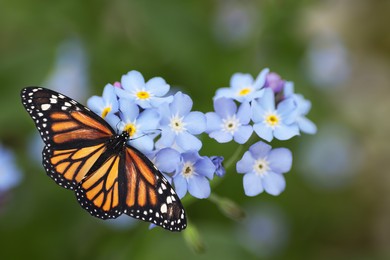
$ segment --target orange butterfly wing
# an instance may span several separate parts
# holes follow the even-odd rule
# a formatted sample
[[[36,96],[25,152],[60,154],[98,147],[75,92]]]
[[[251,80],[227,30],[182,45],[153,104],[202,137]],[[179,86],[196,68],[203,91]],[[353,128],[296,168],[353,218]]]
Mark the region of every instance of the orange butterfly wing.
[[[65,188],[70,189],[76,188],[78,183],[86,176],[91,168],[106,149],[105,143],[114,134],[112,128],[103,120],[87,108],[75,101],[59,93],[47,89],[32,87],[22,89],[21,95],[23,104],[34,121],[41,136],[46,145],[43,150],[43,165],[47,173],[56,183]]]
[[[77,102],[59,93],[43,88],[30,87],[22,90],[21,96],[23,104],[34,121],[41,136],[46,145],[43,151],[43,165],[48,175],[59,185],[68,189],[74,189],[80,205],[92,215],[103,219],[115,218],[124,213],[135,218],[150,222],[172,231],[180,231],[186,227],[186,219],[184,210],[179,198],[169,183],[148,158],[134,148],[126,144],[128,136],[116,135],[111,127],[101,118]]]

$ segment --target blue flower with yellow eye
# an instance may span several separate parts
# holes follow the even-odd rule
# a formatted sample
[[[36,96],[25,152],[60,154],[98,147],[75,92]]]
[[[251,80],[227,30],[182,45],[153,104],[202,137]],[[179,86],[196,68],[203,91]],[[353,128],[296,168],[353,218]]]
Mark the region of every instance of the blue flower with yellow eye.
[[[102,96],[93,96],[87,100],[87,106],[94,112],[100,116],[105,119],[107,115],[112,114],[114,114],[118,112],[119,106],[118,99],[115,93],[115,88],[112,84],[107,84],[104,88]]]
[[[155,77],[151,79],[146,82],[144,78],[140,72],[133,70],[122,76],[121,83],[121,88],[116,88],[115,90],[118,97],[127,99],[131,100],[136,104],[145,109],[153,107],[159,107],[163,103],[170,103],[174,97],[170,96],[164,97],[168,92],[171,87],[166,83],[164,79],[160,77]]]
[[[218,89],[215,96],[214,95],[214,100],[222,97],[235,99],[239,102],[245,102],[245,101],[249,102],[256,98],[262,97],[263,93],[262,87],[263,88],[266,81],[266,77],[269,72],[269,69],[263,69],[259,74],[255,80],[250,74],[236,73],[231,77],[230,84],[230,88],[222,88]]]
[[[296,120],[296,116],[295,112],[296,106],[292,99],[286,99],[282,101],[275,107],[275,98],[273,90],[269,88],[264,90],[264,95],[260,98],[252,102],[252,119],[254,123],[253,128],[257,135],[267,141],[272,141],[273,137],[280,140],[287,140],[294,136],[299,134],[299,129]]]

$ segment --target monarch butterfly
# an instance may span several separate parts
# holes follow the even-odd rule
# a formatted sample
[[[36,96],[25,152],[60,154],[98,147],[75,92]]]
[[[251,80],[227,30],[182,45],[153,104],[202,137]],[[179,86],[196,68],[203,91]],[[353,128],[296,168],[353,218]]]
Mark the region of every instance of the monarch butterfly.
[[[82,207],[94,216],[103,219],[116,218],[123,213],[135,218],[153,223],[171,231],[180,231],[186,228],[186,218],[184,209],[179,198],[167,180],[148,158],[139,151],[126,143],[130,138],[127,131],[117,134],[107,122],[86,107],[64,95],[48,89],[37,87],[28,87],[21,90],[21,99],[25,108],[32,118],[45,144],[42,161],[47,174],[58,184],[67,189],[74,190],[78,201]]]

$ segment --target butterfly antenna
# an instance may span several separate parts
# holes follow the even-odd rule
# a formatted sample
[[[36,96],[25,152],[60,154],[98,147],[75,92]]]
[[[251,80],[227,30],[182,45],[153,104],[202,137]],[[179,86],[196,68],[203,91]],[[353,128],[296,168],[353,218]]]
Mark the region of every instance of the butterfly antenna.
[[[143,131],[145,132],[141,135],[135,138],[130,139],[132,140],[135,140],[139,138],[143,138],[141,137],[152,135],[161,133],[162,130],[160,129],[155,129],[157,130],[153,130]]]

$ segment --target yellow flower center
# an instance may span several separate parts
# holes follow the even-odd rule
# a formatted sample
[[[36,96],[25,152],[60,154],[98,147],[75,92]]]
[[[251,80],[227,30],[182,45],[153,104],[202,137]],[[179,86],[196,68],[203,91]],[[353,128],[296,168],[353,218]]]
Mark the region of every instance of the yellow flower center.
[[[125,125],[124,130],[125,132],[126,130],[131,138],[136,132],[136,125],[131,123],[129,123]]]
[[[239,91],[239,95],[242,96],[248,95],[248,94],[252,92],[252,89],[248,87],[246,88],[244,88]]]
[[[137,92],[137,97],[140,99],[148,99],[150,96],[149,92],[145,91],[141,91]]]
[[[274,114],[270,114],[272,115],[268,115],[266,118],[267,125],[268,123],[270,126],[274,126],[278,125],[280,120],[278,116]]]
[[[111,107],[107,107],[105,108],[104,108],[101,114],[101,117],[104,118],[105,118],[110,111],[111,111]]]

